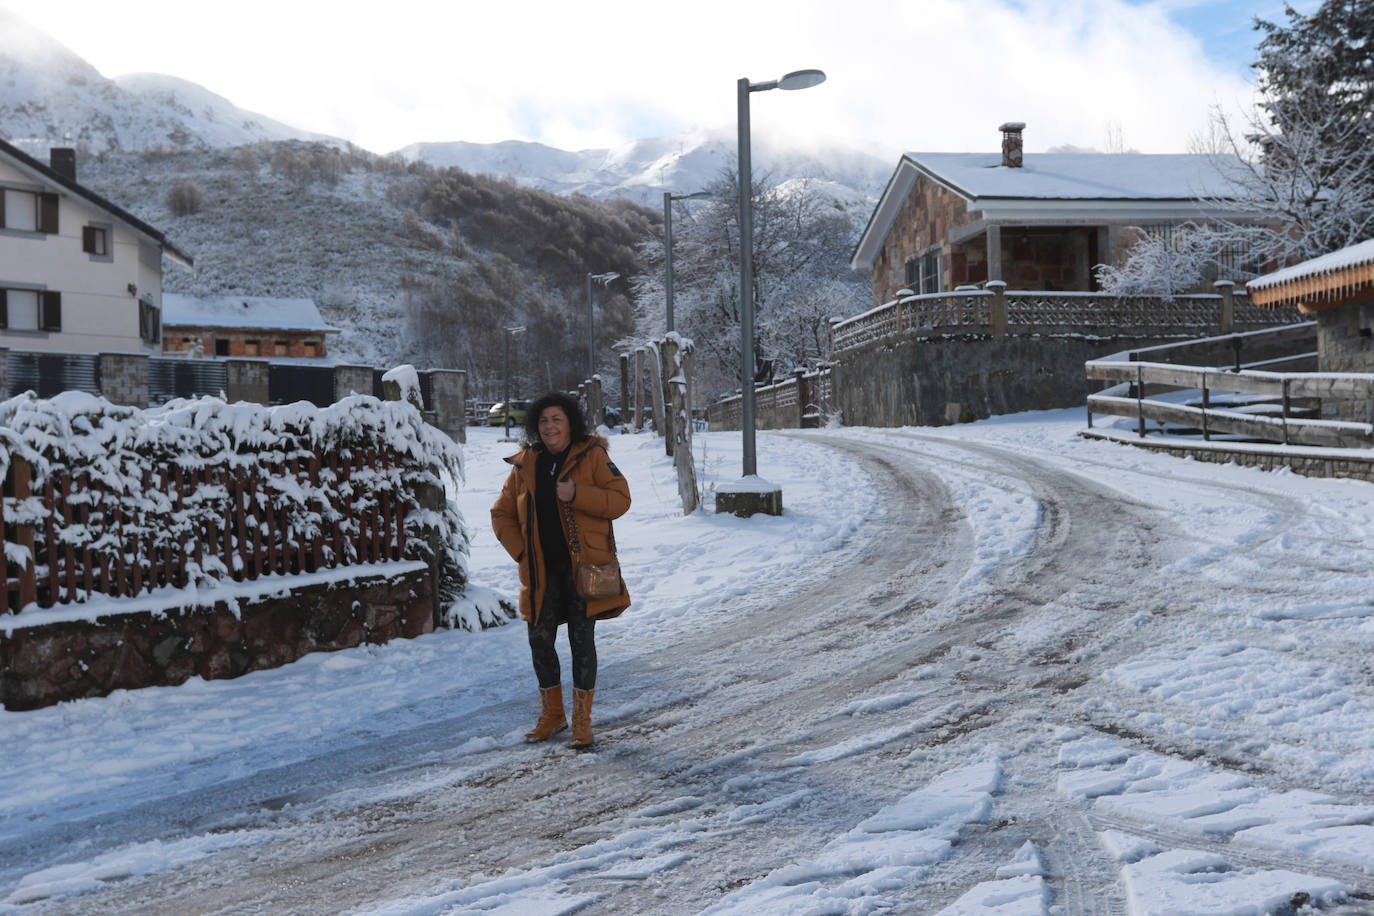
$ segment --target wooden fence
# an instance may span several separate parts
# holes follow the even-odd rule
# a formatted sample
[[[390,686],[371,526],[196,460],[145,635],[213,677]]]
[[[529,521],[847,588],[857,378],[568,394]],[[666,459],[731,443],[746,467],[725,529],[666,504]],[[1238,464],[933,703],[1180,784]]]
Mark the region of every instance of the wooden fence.
[[[108,490],[88,473],[55,475],[33,492],[31,465],[17,458],[10,462],[0,503],[0,525],[5,543],[4,588],[0,590],[0,614],[15,613],[32,604],[42,608],[85,601],[96,595],[131,597],[165,586],[184,587],[206,577],[242,581],[272,574],[293,574],[340,566],[405,558],[407,545],[404,524],[408,502],[395,485],[400,473],[395,457],[377,449],[357,449],[275,461],[263,457],[246,469],[217,465],[188,469],[172,462],[145,469],[137,500]]]
[[[1269,371],[1264,369],[1188,365],[1144,359],[1140,356],[1170,357],[1186,353],[1215,352],[1220,338],[1137,351],[1121,358],[1088,361],[1084,368],[1089,379],[1118,383],[1087,398],[1088,424],[1091,428],[1094,413],[1135,419],[1139,437],[1147,435],[1147,421],[1153,421],[1161,431],[1166,423],[1200,432],[1205,441],[1218,434],[1292,445],[1361,449],[1374,448],[1374,374]],[[1357,401],[1368,415],[1368,423],[1316,418],[1323,403],[1336,400]],[[1254,396],[1268,400],[1278,411],[1273,415],[1212,404],[1217,392]],[[1299,334],[1314,336],[1315,322],[1266,333],[1276,339],[1296,339]],[[1197,390],[1197,404],[1159,399],[1158,394]],[[1263,332],[1244,336],[1253,341],[1267,335]],[[1315,354],[1305,353],[1289,359],[1313,359]],[[1282,360],[1267,360],[1263,365],[1278,365]]]

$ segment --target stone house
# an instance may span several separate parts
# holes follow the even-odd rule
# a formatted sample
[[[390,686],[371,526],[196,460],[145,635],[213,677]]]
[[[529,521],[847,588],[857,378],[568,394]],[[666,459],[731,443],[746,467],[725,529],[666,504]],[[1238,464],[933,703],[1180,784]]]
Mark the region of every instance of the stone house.
[[[47,165],[0,139],[0,348],[55,353],[138,353],[150,355],[161,351],[162,258],[190,269],[193,260],[171,244],[161,232],[77,182],[75,150],[53,148]]]
[[[313,300],[306,298],[219,295],[200,296],[168,294],[164,296],[163,349],[165,353],[186,353],[209,356],[252,357],[322,358],[327,356],[327,335],[339,333],[339,329],[327,325]]]
[[[871,273],[874,306],[894,300],[901,289],[930,294],[999,279],[1013,290],[1091,291],[1097,288],[1094,266],[1119,263],[1137,235],[1134,228],[1166,235],[1181,224],[1222,215],[1208,200],[1221,200],[1236,194],[1219,169],[1218,156],[1186,154],[1023,153],[1023,122],[1002,124],[1002,153],[904,153],[852,254],[851,268]],[[1233,267],[1253,267],[1244,251],[1224,254]]]

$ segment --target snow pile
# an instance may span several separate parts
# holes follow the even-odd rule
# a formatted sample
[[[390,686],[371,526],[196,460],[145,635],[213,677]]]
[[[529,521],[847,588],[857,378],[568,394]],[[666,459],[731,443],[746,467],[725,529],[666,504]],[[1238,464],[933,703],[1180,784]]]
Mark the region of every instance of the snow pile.
[[[34,525],[48,522],[41,494],[50,483],[59,493],[69,482],[73,492],[66,500],[75,510],[72,521],[54,520],[54,544],[89,549],[96,558],[121,553],[128,564],[165,549],[186,554],[188,582],[205,587],[225,580],[235,573],[216,550],[191,551],[187,546],[209,532],[231,536],[224,523],[233,510],[230,481],[258,481],[247,491],[273,519],[285,519],[289,548],[322,539],[326,564],[350,565],[361,561],[356,544],[360,514],[386,504],[407,506],[406,535],[416,554],[426,561],[439,552],[445,572],[440,596],[451,601],[466,583],[467,537],[456,508],[441,496],[447,486],[455,490],[462,476],[461,451],[448,437],[424,423],[412,405],[355,395],[324,409],[303,402],[271,408],[210,398],[175,400],[151,411],[121,406],[82,392],[67,392],[45,401],[28,392],[0,404],[0,472],[17,456],[31,464],[33,496],[6,506],[6,518]],[[311,469],[312,460],[337,454],[337,469],[327,461]],[[14,559],[21,549],[6,541],[6,555]],[[420,492],[439,494],[421,506]],[[359,460],[370,453],[385,457],[375,462]],[[341,535],[340,554],[335,554],[335,531]],[[189,485],[178,492],[178,479]]]

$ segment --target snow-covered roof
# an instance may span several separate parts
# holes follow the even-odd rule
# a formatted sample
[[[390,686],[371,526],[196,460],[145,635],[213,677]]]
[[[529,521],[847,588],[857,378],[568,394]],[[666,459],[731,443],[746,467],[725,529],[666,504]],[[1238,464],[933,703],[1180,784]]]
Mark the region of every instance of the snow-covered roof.
[[[1001,153],[905,153],[878,203],[855,250],[850,266],[857,270],[869,269],[905,200],[921,174],[968,200],[969,212],[979,211],[990,221],[1015,220],[1022,224],[1044,221],[1099,219],[1185,219],[1205,216],[1201,200],[1239,197],[1239,187],[1227,174],[1237,174],[1245,167],[1237,157],[1200,154],[1120,154],[1064,153],[1024,154],[1022,167],[1003,167]]]
[[[186,326],[220,328],[313,331],[338,334],[339,329],[327,325],[312,299],[230,295],[202,296],[166,293],[163,297],[162,325],[167,326]]]
[[[1300,263],[1249,281],[1246,285],[1253,303],[1269,307],[1297,304],[1305,311],[1315,311],[1341,304],[1359,297],[1374,298],[1374,238]]]

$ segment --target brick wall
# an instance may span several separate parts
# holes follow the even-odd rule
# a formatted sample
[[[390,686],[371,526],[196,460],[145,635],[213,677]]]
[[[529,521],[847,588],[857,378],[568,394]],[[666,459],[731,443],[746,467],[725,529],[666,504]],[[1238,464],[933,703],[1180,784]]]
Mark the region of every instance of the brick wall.
[[[188,326],[163,325],[163,351],[170,353],[188,352],[199,346],[204,355],[216,355],[216,340],[227,342],[228,353],[217,354],[233,357],[263,357],[282,356],[296,358],[326,357],[326,336],[321,332],[297,331],[277,331],[223,330],[218,332]]]

